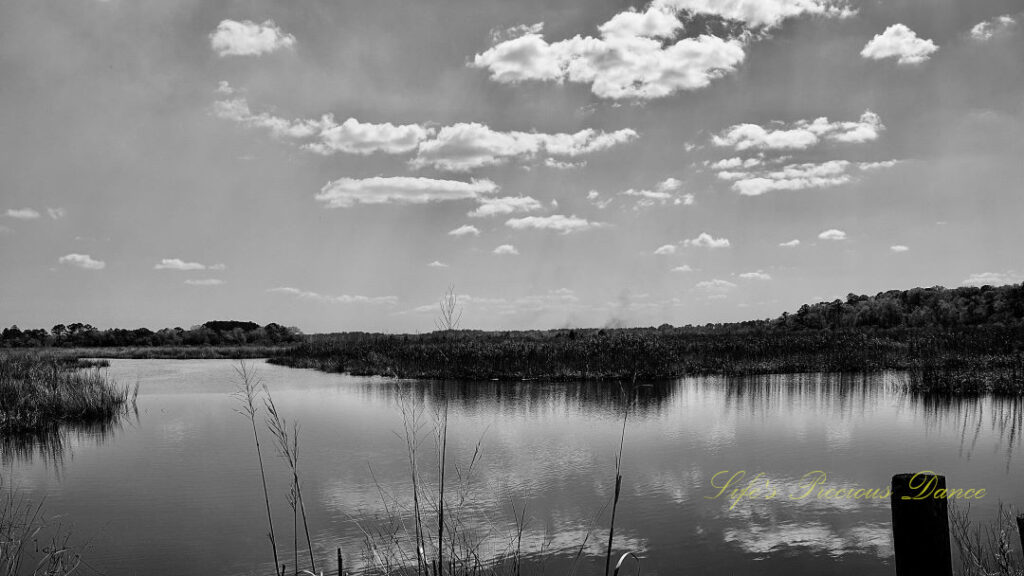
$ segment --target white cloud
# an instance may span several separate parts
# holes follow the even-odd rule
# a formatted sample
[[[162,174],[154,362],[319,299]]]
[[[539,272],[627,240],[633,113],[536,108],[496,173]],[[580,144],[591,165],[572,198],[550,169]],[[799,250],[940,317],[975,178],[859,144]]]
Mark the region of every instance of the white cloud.
[[[667,244],[661,246],[654,251],[654,255],[669,255],[673,254],[677,251],[677,247],[671,244]]]
[[[475,55],[471,66],[488,70],[493,81],[512,84],[528,80],[564,82],[587,84],[598,97],[614,99],[636,98],[647,99],[664,97],[682,90],[694,90],[706,87],[711,81],[734,71],[745,58],[743,42],[737,39],[723,39],[709,34],[674,41],[674,36],[683,26],[671,7],[651,7],[644,13],[629,11],[621,13],[599,27],[600,37],[579,36],[551,43],[544,39],[539,28],[530,30],[517,37],[498,42],[485,52]]]
[[[733,157],[720,160],[709,165],[713,170],[731,170],[739,168],[749,169],[759,166],[762,162],[759,158],[749,158],[745,159],[738,157]]]
[[[737,285],[729,281],[718,279],[713,279],[711,280],[698,282],[695,286],[696,289],[711,294],[723,295],[737,288]]]
[[[245,98],[215,101],[213,111],[218,117],[236,122],[248,127],[267,129],[274,137],[298,140],[313,140],[302,147],[319,154],[328,155],[339,152],[364,155],[380,152],[390,154],[401,154],[415,151],[420,143],[434,134],[434,129],[415,124],[397,125],[390,123],[365,123],[350,117],[339,125],[330,113],[319,119],[308,119],[290,120],[264,112],[257,114],[252,112]]]
[[[656,205],[665,205],[670,202],[674,205],[692,205],[695,200],[694,195],[689,193],[680,195],[674,193],[681,188],[682,182],[676,178],[670,177],[656,185],[654,190],[639,189],[630,189],[620,193],[620,195],[639,198],[634,208],[637,209],[650,207]],[[588,199],[595,200],[596,196],[592,198],[588,195]]]
[[[929,57],[940,48],[932,40],[919,38],[915,32],[903,24],[898,23],[888,27],[883,33],[877,35],[867,43],[860,53],[862,57],[875,60],[890,58],[898,58],[897,63],[901,65],[924,63]]]
[[[688,265],[683,265],[672,268],[671,272],[686,273],[692,272],[694,271],[692,267]]]
[[[603,200],[600,200],[600,193],[595,190],[590,190],[587,195],[587,199],[595,206],[599,209],[604,209],[614,201],[614,197]]]
[[[848,237],[844,231],[836,229],[830,229],[822,232],[818,235],[818,239],[838,241],[844,240]]]
[[[389,123],[374,124],[361,122],[351,117],[338,125],[330,114],[320,120],[320,129],[317,142],[306,145],[310,150],[325,155],[339,152],[367,155],[378,151],[390,154],[399,154],[413,151],[432,134],[434,130],[416,124],[396,125]]]
[[[224,264],[206,265],[196,262],[187,262],[177,258],[162,259],[161,262],[155,265],[153,269],[160,270],[192,271],[201,270],[223,270],[227,267]]]
[[[885,160],[887,161],[865,162],[858,163],[859,169],[863,171],[869,171],[893,167],[903,162],[899,160]]]
[[[968,278],[961,283],[967,286],[981,286],[988,285],[997,286],[1009,284],[1015,284],[1024,282],[1024,274],[1013,271],[1005,272],[992,272],[976,273],[970,274]]]
[[[184,281],[185,284],[195,286],[216,286],[224,284],[224,281],[219,279],[214,279],[188,279]]]
[[[685,246],[701,247],[715,249],[729,247],[731,242],[726,238],[716,238],[705,232],[703,232],[694,239],[688,239],[683,242]]]
[[[589,221],[575,216],[553,215],[543,217],[531,216],[506,220],[506,226],[519,230],[528,229],[533,229],[554,230],[566,234],[574,232],[587,230],[593,228],[603,226],[603,224]]]
[[[336,296],[325,295],[310,291],[306,291],[291,287],[279,287],[270,289],[267,292],[290,295],[300,299],[316,301],[334,304],[359,304],[382,305],[393,305],[398,302],[398,298],[394,296],[371,297],[359,295],[349,295],[345,294]]]
[[[240,22],[226,19],[222,21],[214,32],[210,34],[211,48],[221,56],[255,56],[294,46],[296,41],[294,36],[284,32],[271,19],[260,24],[247,20]]]
[[[450,265],[444,263],[437,260],[436,260],[429,263],[427,267],[438,268],[448,268],[449,266]]]
[[[838,186],[849,182],[853,179],[848,173],[851,163],[847,161],[835,160],[818,164],[810,163],[788,165],[779,170],[747,174],[737,174],[741,177],[731,187],[742,195],[753,196],[761,195],[771,191],[784,190],[800,190],[814,188],[824,188]]]
[[[845,143],[863,143],[876,140],[885,128],[878,115],[867,109],[857,121],[830,121],[826,116],[811,120],[800,120],[787,127],[770,128],[748,123],[731,126],[717,135],[712,136],[712,144],[721,147],[731,147],[738,151],[753,149],[760,150],[803,150],[819,144],[823,140]],[[717,169],[748,168],[759,163],[756,159],[741,161],[738,157],[721,161],[711,166]]]
[[[587,163],[586,161],[573,162],[556,160],[552,158],[546,158],[544,164],[546,166],[553,169],[563,170],[578,169],[586,167]]]
[[[93,259],[90,255],[84,254],[71,253],[61,257],[57,260],[61,264],[65,264],[89,270],[100,270],[105,268],[105,262],[103,261]]]
[[[498,186],[490,180],[473,180],[469,182],[408,177],[373,177],[364,179],[342,178],[326,184],[315,198],[331,208],[345,208],[360,204],[419,204],[452,200],[475,199],[498,191]]]
[[[518,255],[519,253],[515,246],[508,244],[504,244],[495,248],[493,251],[494,254],[503,255]]]
[[[656,0],[655,4],[698,14],[711,15],[743,23],[750,27],[776,27],[785,19],[808,15],[826,17],[845,18],[856,14],[856,10],[850,7],[846,0]]]
[[[769,274],[759,270],[758,271],[752,272],[743,273],[739,274],[739,278],[750,280],[758,280],[765,281],[773,279]]]
[[[220,80],[217,87],[215,90],[215,93],[228,96],[235,94],[236,90],[232,87],[228,81]]]
[[[485,198],[481,199],[481,204],[474,210],[467,214],[471,217],[485,217],[535,211],[543,208],[542,204],[534,198],[527,196],[521,196],[519,197]]]
[[[339,124],[330,113],[318,119],[292,120],[264,112],[253,113],[245,97],[215,101],[212,112],[220,118],[236,122],[248,127],[268,130],[274,137],[304,141],[303,148],[324,155],[342,153],[368,155],[377,152],[392,154],[417,153],[410,163],[415,168],[432,167],[439,170],[463,172],[516,160],[526,161],[541,156],[549,156],[544,160],[547,166],[559,169],[580,168],[587,163],[563,161],[556,158],[573,158],[602,151],[638,139],[637,132],[629,128],[608,132],[586,129],[573,133],[501,132],[479,123],[460,123],[439,128],[417,124],[365,123],[351,117]]]
[[[905,252],[909,251],[909,247],[904,245],[892,245],[894,246],[890,246],[890,251],[898,253]]]
[[[448,235],[459,237],[467,235],[480,236],[480,231],[475,226],[471,225],[464,225],[459,227],[448,232]]]
[[[37,219],[40,217],[40,213],[32,208],[22,208],[20,209],[8,209],[5,213],[7,217],[24,220]]]
[[[990,40],[996,36],[1008,31],[1017,26],[1017,21],[1012,15],[1002,15],[979,23],[972,27],[970,34],[972,38],[981,42]]]
[[[67,213],[65,209],[60,207],[52,208],[52,207],[47,208],[47,213],[50,218],[54,220],[58,220],[64,218]]]
[[[795,247],[800,245],[801,243],[799,239],[794,239],[789,241],[780,243],[779,246],[782,247]]]
[[[572,134],[564,133],[553,134],[511,131],[502,133],[480,123],[460,123],[441,128],[434,138],[421,143],[411,165],[416,168],[431,167],[441,170],[461,172],[483,167],[501,164],[513,159],[528,160],[542,154],[563,157],[574,157],[601,151],[636,139],[638,135],[633,129],[623,129],[609,133],[586,129]]]

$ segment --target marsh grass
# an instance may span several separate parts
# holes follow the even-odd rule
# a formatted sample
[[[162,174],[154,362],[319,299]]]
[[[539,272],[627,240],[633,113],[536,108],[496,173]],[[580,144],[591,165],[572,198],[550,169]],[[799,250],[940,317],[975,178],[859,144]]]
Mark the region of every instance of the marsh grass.
[[[84,361],[70,356],[35,353],[2,353],[0,357],[0,431],[4,436],[45,434],[64,424],[88,424],[110,422],[135,403],[138,391],[138,383],[133,387],[119,387],[107,378],[98,368],[103,362]]]
[[[912,385],[916,391],[963,395],[988,393],[1024,395],[1024,328],[988,326],[945,330],[925,328],[811,330],[683,328],[591,329],[512,332],[486,332],[454,329],[416,335],[395,335],[355,333],[313,336],[268,361],[275,364],[359,375],[378,375],[405,378],[477,381],[498,380],[656,380],[707,374],[739,375],[826,372],[868,373],[883,370],[905,370],[914,375]]]
[[[75,573],[84,564],[80,554],[71,547],[69,531],[60,524],[49,521],[46,517],[41,503],[34,503],[23,496],[10,486],[6,486],[0,476],[0,576],[61,576]]]
[[[956,573],[960,576],[1024,576],[1024,562],[1017,550],[1020,545],[1020,538],[1011,509],[999,503],[996,519],[988,525],[978,525],[969,518],[970,507],[950,500],[949,512],[950,516],[950,533],[956,549],[959,562]]]

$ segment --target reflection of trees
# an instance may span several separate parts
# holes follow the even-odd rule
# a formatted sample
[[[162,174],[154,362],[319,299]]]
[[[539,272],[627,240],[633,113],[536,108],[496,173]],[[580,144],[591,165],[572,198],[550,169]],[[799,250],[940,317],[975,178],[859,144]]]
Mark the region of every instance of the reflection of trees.
[[[129,417],[129,413],[122,413],[113,418],[103,421],[84,423],[66,423],[43,428],[30,432],[0,435],[0,464],[19,463],[30,463],[36,459],[52,465],[59,470],[73,445],[89,443],[98,445],[103,444],[123,428],[124,420]],[[130,414],[135,419],[139,418],[136,410]]]
[[[1020,449],[1020,436],[1024,426],[1024,398],[999,396],[961,397],[916,395],[910,395],[915,405],[924,417],[926,425],[934,429],[956,427],[960,437],[960,456],[970,459],[979,439],[986,430],[993,432],[992,436],[997,440],[997,449],[1005,454],[1007,471],[1011,463],[1014,452]]]
[[[668,381],[639,384],[606,381],[580,382],[430,381],[408,380],[389,380],[373,378],[354,382],[360,394],[370,400],[393,403],[400,398],[406,398],[419,405],[437,406],[447,401],[451,409],[464,413],[495,412],[502,414],[535,414],[561,410],[602,414],[619,419],[624,407],[632,403],[633,413],[642,418],[655,417],[667,408],[682,381]]]

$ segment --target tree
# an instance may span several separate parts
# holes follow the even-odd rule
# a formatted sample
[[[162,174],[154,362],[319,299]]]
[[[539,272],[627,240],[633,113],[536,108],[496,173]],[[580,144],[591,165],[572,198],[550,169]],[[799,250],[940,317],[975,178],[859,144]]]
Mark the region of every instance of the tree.
[[[439,303],[440,311],[439,317],[435,319],[435,325],[439,331],[452,331],[458,329],[462,314],[462,308],[458,303],[458,296],[455,292],[454,285],[449,285],[447,292],[441,298]]]
[[[68,331],[67,327],[63,324],[57,324],[50,330],[55,339],[57,345],[60,345],[65,335],[67,335]]]

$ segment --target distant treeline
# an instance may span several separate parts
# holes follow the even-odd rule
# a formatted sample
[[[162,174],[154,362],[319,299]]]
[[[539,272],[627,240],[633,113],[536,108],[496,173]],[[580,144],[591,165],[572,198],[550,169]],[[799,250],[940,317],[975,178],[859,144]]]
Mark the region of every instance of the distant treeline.
[[[463,379],[630,379],[647,380],[697,374],[740,374],[841,371],[911,370],[913,388],[954,393],[994,391],[1006,393],[1024,393],[1024,286],[1016,285],[995,288],[934,288],[887,292],[801,307],[795,314],[785,314],[775,319],[697,326],[618,329],[567,329],[543,331],[488,332],[469,330],[450,330],[418,335],[347,333],[313,336],[271,359],[272,363],[330,371],[418,378]]]
[[[100,330],[88,324],[76,323],[55,325],[48,331],[44,329],[21,330],[15,325],[0,332],[0,347],[9,348],[42,347],[92,348],[99,347],[153,347],[176,346],[234,346],[257,345],[262,346],[295,343],[304,337],[299,329],[272,323],[262,326],[253,322],[233,321],[211,321],[185,330],[179,327],[162,329],[155,332],[146,328],[130,329],[117,328]]]
[[[938,287],[888,291],[871,296],[849,294],[847,299],[802,306],[795,314],[785,314],[774,320],[766,321],[772,325],[787,328],[835,329],[846,328],[893,328],[901,326],[919,328],[951,328],[997,324],[1005,326],[1024,325],[1024,284],[995,287],[990,286],[949,289]]]

